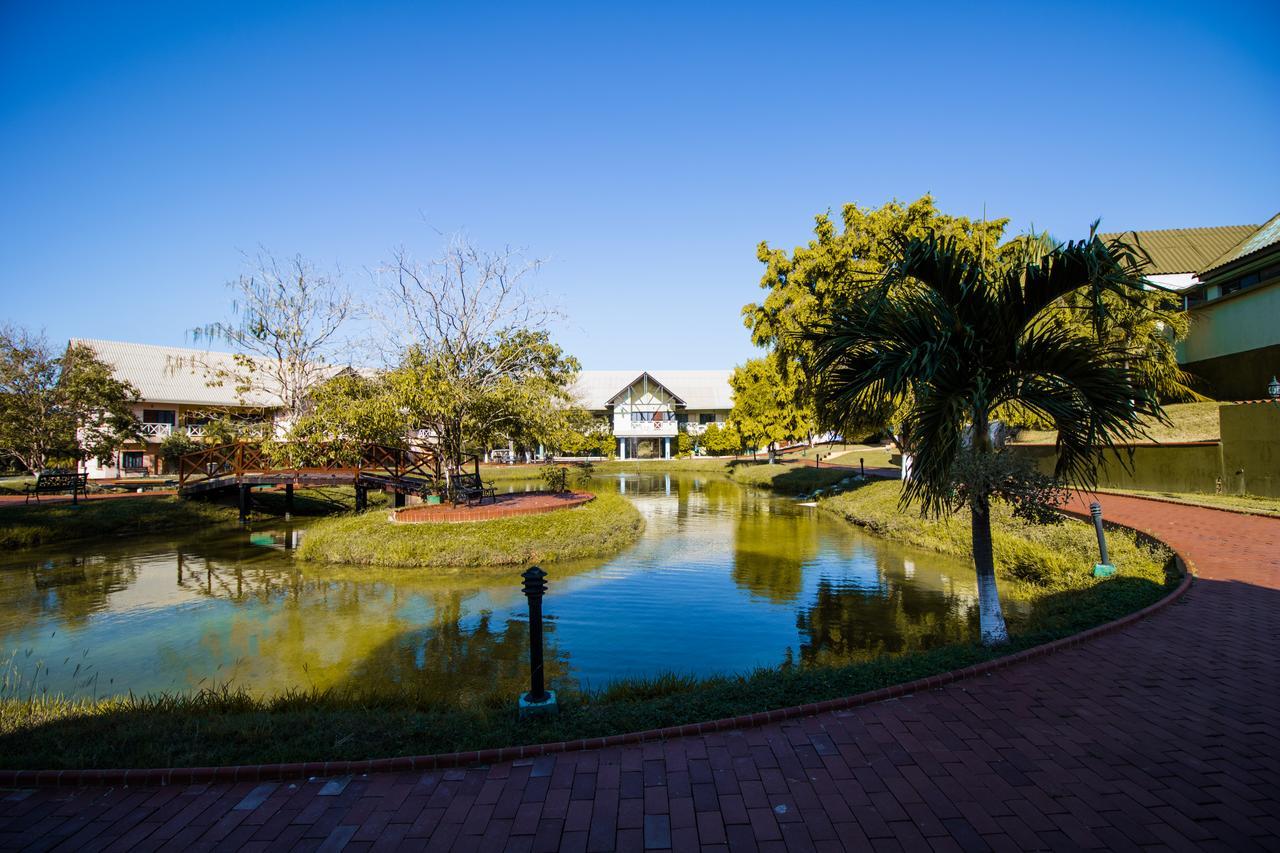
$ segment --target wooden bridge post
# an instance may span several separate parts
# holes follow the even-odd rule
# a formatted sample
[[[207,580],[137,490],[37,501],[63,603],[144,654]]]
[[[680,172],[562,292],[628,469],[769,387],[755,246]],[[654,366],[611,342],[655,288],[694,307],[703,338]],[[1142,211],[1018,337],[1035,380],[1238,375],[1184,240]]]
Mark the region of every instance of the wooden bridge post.
[[[251,496],[250,495],[250,485],[242,484],[238,486],[239,502],[239,523],[242,525],[246,524],[249,518]]]
[[[406,497],[405,492],[397,488],[393,493],[393,506],[396,508],[401,508],[405,506],[406,502]]]
[[[367,509],[367,488],[357,484],[355,488],[355,507],[357,511],[363,511]]]
[[[293,510],[294,498],[294,485],[290,483],[285,485],[285,519],[290,521]]]

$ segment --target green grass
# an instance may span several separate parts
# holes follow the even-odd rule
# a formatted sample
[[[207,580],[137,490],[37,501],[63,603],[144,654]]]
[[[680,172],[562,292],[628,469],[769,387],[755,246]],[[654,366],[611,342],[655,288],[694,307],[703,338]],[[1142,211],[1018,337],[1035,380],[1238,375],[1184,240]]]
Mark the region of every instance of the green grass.
[[[785,494],[798,495],[807,494],[849,479],[855,475],[848,469],[794,465],[778,465],[742,463],[734,466],[731,475],[734,481],[743,485],[769,489]]]
[[[1245,495],[1190,493],[1144,490],[1117,489],[1108,487],[1102,493],[1111,492],[1138,497],[1152,497],[1190,505],[1262,514],[1280,517],[1280,498]]]
[[[1035,597],[1044,591],[1082,590],[1096,585],[1091,569],[1098,559],[1097,544],[1092,526],[1070,519],[1056,525],[1028,525],[1013,518],[1005,505],[997,503],[993,509],[993,547],[997,570],[1004,592]],[[916,511],[899,509],[900,484],[893,481],[878,481],[821,501],[820,507],[881,536],[938,552],[966,556],[972,554],[970,520],[966,509],[947,519],[923,519]],[[1130,532],[1114,530],[1107,532],[1109,555],[1120,576],[1161,584],[1170,552],[1161,546],[1150,546]]]
[[[189,527],[212,525],[237,521],[237,510],[231,507],[181,499],[174,496],[144,496],[133,498],[87,500],[74,505],[69,502],[18,505],[0,507],[0,548],[23,548],[52,543],[107,536],[135,535]]]
[[[110,536],[129,536],[236,522],[239,512],[231,498],[224,497],[215,502],[197,499],[183,499],[170,495],[145,495],[136,497],[83,500],[77,506],[65,501],[53,503],[35,503],[0,506],[0,548],[27,548],[48,544]],[[354,492],[350,487],[300,490],[295,494],[294,513],[300,516],[322,515],[350,508],[354,501]],[[285,498],[282,492],[254,491],[254,515],[283,516]],[[371,503],[385,501],[385,496],[370,494]]]
[[[1150,423],[1146,425],[1150,441],[1161,443],[1200,441],[1215,441],[1220,439],[1220,429],[1218,413],[1220,403],[1215,401],[1206,402],[1171,404],[1164,407],[1171,424]],[[1052,430],[1022,430],[1013,443],[1053,443],[1056,439],[1056,432]]]
[[[36,477],[29,475],[14,475],[8,476],[0,477],[0,495],[7,494],[24,494],[25,487],[28,485],[34,485],[36,481]]]
[[[305,560],[352,565],[427,567],[500,567],[535,562],[549,562],[603,556],[617,552],[634,541],[644,528],[643,518],[631,502],[615,494],[603,494],[584,506],[541,514],[469,523],[393,524],[384,510],[324,519],[308,529],[297,555]]]

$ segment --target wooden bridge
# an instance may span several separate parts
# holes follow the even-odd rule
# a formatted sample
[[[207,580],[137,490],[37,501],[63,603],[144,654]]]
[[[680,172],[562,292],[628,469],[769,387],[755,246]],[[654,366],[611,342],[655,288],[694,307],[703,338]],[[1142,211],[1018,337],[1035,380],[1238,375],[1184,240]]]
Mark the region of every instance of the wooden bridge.
[[[356,487],[356,509],[366,508],[368,490],[375,489],[393,493],[395,506],[403,506],[405,495],[447,494],[451,480],[458,476],[459,470],[446,468],[438,454],[431,448],[408,449],[378,444],[310,443],[286,442],[263,445],[237,442],[202,449],[182,456],[179,461],[179,495],[192,496],[238,489],[242,521],[247,515],[251,488],[259,486],[285,486],[287,512],[291,512],[294,487],[349,485]],[[473,464],[478,477],[478,457],[466,460]]]

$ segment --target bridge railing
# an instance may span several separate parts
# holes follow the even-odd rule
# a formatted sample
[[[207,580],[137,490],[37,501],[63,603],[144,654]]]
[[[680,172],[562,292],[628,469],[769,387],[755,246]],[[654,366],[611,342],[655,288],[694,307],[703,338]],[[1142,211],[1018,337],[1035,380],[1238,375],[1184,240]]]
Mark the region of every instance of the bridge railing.
[[[422,449],[412,450],[380,444],[333,441],[329,442],[274,442],[266,444],[239,442],[204,448],[182,456],[179,461],[179,489],[210,479],[233,478],[238,481],[248,474],[260,475],[310,473],[326,473],[343,474],[358,478],[362,473],[393,478],[419,478],[437,480],[441,477],[441,461],[433,451]]]

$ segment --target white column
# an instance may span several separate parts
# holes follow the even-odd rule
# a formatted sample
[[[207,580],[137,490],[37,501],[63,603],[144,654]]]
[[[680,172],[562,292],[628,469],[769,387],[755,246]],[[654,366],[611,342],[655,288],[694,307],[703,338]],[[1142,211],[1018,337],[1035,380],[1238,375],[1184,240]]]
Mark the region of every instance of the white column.
[[[671,459],[671,441],[670,437],[664,437],[664,459]]]
[[[618,438],[619,446],[619,451],[618,455],[620,460],[626,460],[626,443],[625,438]]]

